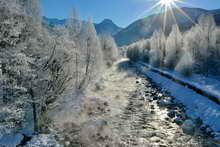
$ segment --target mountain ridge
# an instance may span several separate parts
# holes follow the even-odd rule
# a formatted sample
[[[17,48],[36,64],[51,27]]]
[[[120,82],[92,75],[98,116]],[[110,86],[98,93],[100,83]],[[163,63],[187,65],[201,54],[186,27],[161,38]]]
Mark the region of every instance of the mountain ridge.
[[[94,23],[95,28],[97,32],[97,34],[102,35],[114,35],[119,32],[122,28],[118,26],[110,19],[104,19],[102,22],[98,23]],[[67,20],[68,19],[61,19],[53,18],[49,18],[45,16],[43,16],[43,22],[48,25],[55,26],[62,26],[66,24]]]
[[[137,20],[128,26],[123,29],[115,35],[114,36],[116,43],[120,46],[127,45],[140,40],[148,38],[152,35],[154,31],[158,29],[163,28],[163,24],[164,20],[163,15],[164,17],[164,12],[157,14],[153,14],[143,18]],[[220,25],[220,9],[208,10],[200,8],[194,8],[182,7],[181,10],[189,16],[192,20],[184,16],[179,12],[177,8],[172,9],[174,13],[173,14],[175,15],[176,21],[179,26],[181,31],[185,31],[189,29],[196,23],[197,23],[199,17],[203,14],[212,14],[214,17],[216,21],[217,25]],[[167,24],[165,30],[166,30],[165,34],[169,34],[170,31],[173,24],[175,24],[175,21],[171,19],[172,17],[172,13],[169,9],[167,12]]]

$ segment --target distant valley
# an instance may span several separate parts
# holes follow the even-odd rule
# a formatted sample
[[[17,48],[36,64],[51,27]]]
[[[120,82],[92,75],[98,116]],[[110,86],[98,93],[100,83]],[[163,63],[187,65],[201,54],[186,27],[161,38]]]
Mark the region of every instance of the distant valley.
[[[127,26],[126,28],[122,28],[116,25],[113,21],[109,19],[105,19],[100,23],[95,23],[94,25],[98,34],[105,34],[113,36],[118,46],[128,45],[134,42],[151,37],[154,31],[160,29],[158,28],[163,28],[164,20],[165,22],[164,17],[165,13],[161,13],[157,14],[154,14],[138,20]],[[180,8],[182,12],[175,8],[172,9],[174,15],[176,19],[174,21],[171,10],[170,9],[167,13],[166,24],[165,33],[168,34],[171,30],[172,25],[176,23],[179,25],[181,31],[183,32],[189,29],[196,23],[197,23],[199,17],[204,14],[212,14],[214,17],[217,25],[220,25],[220,9],[212,10],[207,10],[199,8],[192,8],[182,7],[184,8]],[[64,25],[65,24],[67,20],[65,19],[55,19],[51,18],[43,17],[43,22],[46,24],[54,26],[60,25]]]
[[[97,32],[99,34],[112,35],[110,36],[116,35],[120,30],[121,32],[122,28],[116,25],[112,20],[108,19],[104,19],[101,23],[95,23],[94,25]],[[53,26],[60,26],[65,25],[65,24],[67,20],[68,19],[59,19],[53,18],[43,17],[43,22],[48,25]]]

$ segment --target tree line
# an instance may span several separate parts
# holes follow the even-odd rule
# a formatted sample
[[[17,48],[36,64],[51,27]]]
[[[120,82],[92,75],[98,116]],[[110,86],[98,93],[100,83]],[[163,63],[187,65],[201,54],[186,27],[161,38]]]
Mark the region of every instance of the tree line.
[[[98,36],[94,27],[92,20],[84,21],[80,20],[76,10],[73,9],[65,26],[57,26],[53,27],[43,24],[38,0],[0,0],[0,85],[0,105],[8,108],[14,111],[20,110],[22,114],[30,113],[30,108],[32,109],[31,113],[33,118],[34,130],[37,132],[42,131],[39,125],[43,115],[51,104],[67,95],[69,91],[81,94],[85,92],[88,86],[93,86],[94,82],[100,77],[104,69],[112,65],[118,56],[118,49],[113,39],[109,36]],[[22,121],[26,119],[24,114],[22,117],[18,119],[19,125],[15,128],[23,127]]]
[[[142,40],[125,47],[127,51],[127,57],[134,61],[142,60],[156,67],[165,68],[179,72],[185,76],[189,76],[193,73],[201,74],[205,76],[211,75],[219,75],[220,63],[220,28],[217,27],[214,19],[211,14],[205,14],[199,17],[198,23],[194,25],[191,29],[185,32],[180,32],[178,25],[174,24],[170,33],[167,37],[162,29],[156,30],[150,39]]]

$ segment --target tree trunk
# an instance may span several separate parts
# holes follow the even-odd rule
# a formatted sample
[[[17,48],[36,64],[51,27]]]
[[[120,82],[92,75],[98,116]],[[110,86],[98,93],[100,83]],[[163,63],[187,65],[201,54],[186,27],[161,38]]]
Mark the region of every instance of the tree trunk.
[[[3,104],[7,104],[7,93],[8,95],[7,90],[7,82],[6,78],[4,78],[2,80],[2,85],[3,83],[2,88],[3,86],[2,91],[2,102]],[[4,77],[4,76],[6,73],[6,65],[7,64],[3,63],[1,65],[2,72],[2,76]]]
[[[75,79],[76,77],[75,86],[77,89],[78,87],[78,85],[79,81],[78,83],[79,79],[79,75],[78,62],[78,53],[75,54],[76,58],[76,64],[75,62],[76,66],[76,72],[75,70],[76,74],[75,72],[76,76]]]
[[[32,103],[33,115],[34,127],[34,131],[37,132],[38,132],[39,129],[38,126],[37,112],[36,101],[35,103],[34,93],[32,88],[30,88],[29,91],[32,101],[31,105]]]

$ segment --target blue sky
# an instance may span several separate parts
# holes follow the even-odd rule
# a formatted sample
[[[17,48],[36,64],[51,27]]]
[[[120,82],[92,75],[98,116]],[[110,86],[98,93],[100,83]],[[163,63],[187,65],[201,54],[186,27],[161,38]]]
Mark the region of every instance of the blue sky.
[[[155,12],[149,10],[156,2],[158,0],[41,0],[42,13],[44,13],[42,15],[52,18],[57,18],[61,19],[63,18],[67,18],[70,11],[73,7],[77,9],[82,19],[87,19],[88,17],[92,17],[94,21],[94,22],[98,23],[102,21],[103,19],[107,18],[113,20],[117,25],[122,26],[124,27],[128,25],[139,18],[146,16]],[[180,6],[197,7],[208,9],[215,9],[220,8],[220,0],[184,0],[185,4]]]

